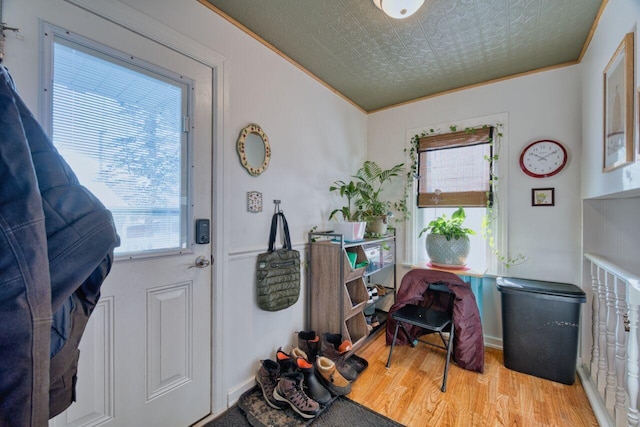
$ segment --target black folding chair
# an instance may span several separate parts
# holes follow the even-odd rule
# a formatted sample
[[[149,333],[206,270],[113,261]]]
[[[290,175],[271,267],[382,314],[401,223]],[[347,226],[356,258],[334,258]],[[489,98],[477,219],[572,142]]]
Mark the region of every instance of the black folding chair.
[[[393,313],[392,317],[396,322],[395,330],[386,367],[389,368],[394,347],[400,327],[406,336],[412,347],[415,347],[418,341],[439,348],[446,350],[446,357],[443,381],[441,391],[445,393],[448,372],[455,331],[452,314],[453,310],[454,294],[450,292],[446,285],[441,283],[437,283],[429,285],[429,291],[436,292],[446,293],[448,297],[448,302],[446,311],[442,311],[427,307],[424,307],[412,304],[408,304]],[[405,324],[418,326],[431,333],[438,333],[443,343],[442,346],[434,343],[411,337],[405,328]],[[442,332],[449,332],[449,336],[447,340]]]

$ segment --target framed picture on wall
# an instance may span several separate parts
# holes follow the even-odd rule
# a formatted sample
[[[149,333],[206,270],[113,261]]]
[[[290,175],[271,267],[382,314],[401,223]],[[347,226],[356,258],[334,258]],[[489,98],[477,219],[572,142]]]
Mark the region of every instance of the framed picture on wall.
[[[554,206],[555,202],[554,197],[554,188],[533,188],[532,191],[532,206]]]
[[[604,71],[604,130],[603,153],[603,172],[609,172],[634,160],[633,137],[634,73],[634,33],[628,33],[615,52]]]

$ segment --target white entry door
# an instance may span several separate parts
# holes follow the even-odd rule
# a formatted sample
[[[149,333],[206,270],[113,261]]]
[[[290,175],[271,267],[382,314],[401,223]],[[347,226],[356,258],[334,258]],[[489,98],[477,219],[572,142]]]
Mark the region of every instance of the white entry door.
[[[212,69],[177,52],[65,2],[26,0],[26,4],[18,13],[37,13],[45,21],[51,20],[53,25],[43,24],[43,38],[51,86],[44,89],[53,97],[44,106],[54,111],[45,127],[51,127],[53,141],[84,184],[112,210],[123,242],[111,271],[103,285],[101,299],[90,320],[81,343],[76,403],[49,423],[53,426],[188,426],[211,412],[211,303],[213,270],[212,243],[196,243],[195,219],[212,220]],[[69,104],[74,108],[95,108],[101,118],[91,121],[92,113],[66,110]],[[204,230],[202,234],[214,239],[210,231]],[[158,113],[150,113],[144,108],[156,108]]]

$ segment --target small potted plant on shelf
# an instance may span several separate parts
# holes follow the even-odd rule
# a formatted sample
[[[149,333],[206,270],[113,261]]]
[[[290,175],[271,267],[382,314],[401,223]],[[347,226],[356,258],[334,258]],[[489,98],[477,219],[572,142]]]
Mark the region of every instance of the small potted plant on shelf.
[[[386,184],[391,182],[393,178],[399,176],[403,171],[404,164],[398,164],[389,169],[382,169],[379,165],[372,161],[365,161],[363,165],[354,176],[357,180],[357,185],[359,198],[356,202],[361,218],[367,220],[367,233],[378,236],[387,234],[388,219],[391,214],[392,203],[381,199],[381,193]]]
[[[470,244],[469,235],[476,235],[473,230],[463,226],[466,216],[463,208],[459,207],[449,218],[444,214],[430,222],[420,233],[419,237],[428,232],[426,239],[426,248],[431,264],[437,267],[460,268],[465,266],[470,248]]]
[[[363,239],[366,227],[366,222],[360,220],[360,213],[356,207],[356,202],[359,197],[359,190],[357,184],[353,181],[347,182],[340,180],[335,182],[328,190],[339,192],[340,196],[347,198],[347,205],[332,211],[329,217],[329,220],[336,218],[338,214],[342,215],[343,222],[336,223],[334,227],[334,232],[342,235],[346,241],[355,241]]]

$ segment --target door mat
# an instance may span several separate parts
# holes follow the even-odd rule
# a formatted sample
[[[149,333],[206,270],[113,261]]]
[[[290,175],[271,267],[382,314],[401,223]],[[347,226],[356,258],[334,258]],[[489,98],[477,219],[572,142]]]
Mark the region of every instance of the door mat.
[[[267,405],[263,398],[261,390],[256,386],[242,395],[237,406],[232,407],[216,419],[208,423],[205,427],[301,427],[309,426],[318,427],[354,426],[363,427],[402,427],[404,426],[355,402],[343,396],[337,397],[315,418],[311,420],[306,420],[296,414],[292,409],[276,410]]]

